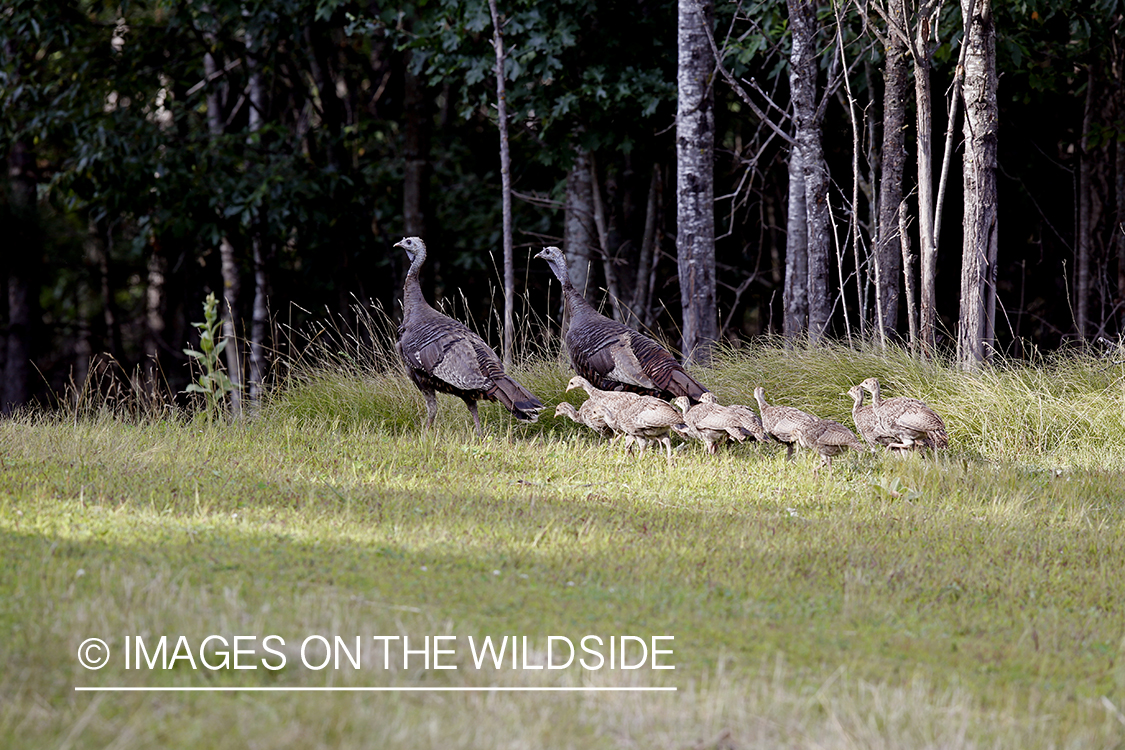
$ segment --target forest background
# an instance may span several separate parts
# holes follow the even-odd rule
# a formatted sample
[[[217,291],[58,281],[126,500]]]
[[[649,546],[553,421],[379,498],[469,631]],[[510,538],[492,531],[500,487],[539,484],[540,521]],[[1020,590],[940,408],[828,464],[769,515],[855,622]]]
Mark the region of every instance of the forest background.
[[[106,369],[129,374],[143,387],[177,393],[191,380],[187,354],[208,292],[222,298],[229,370],[246,398],[256,399],[289,339],[283,332],[330,318],[346,324],[360,306],[376,305],[397,318],[406,257],[391,245],[406,234],[427,239],[426,291],[500,347],[505,277],[515,318],[535,334],[503,342],[504,353],[540,339],[538,327],[557,327],[559,298],[546,265],[531,258],[543,244],[563,246],[576,284],[609,313],[655,333],[692,356],[718,341],[734,345],[763,334],[908,344],[920,355],[948,356],[972,368],[997,354],[1020,358],[1066,346],[1101,346],[1125,331],[1125,70],[1120,1],[914,2],[753,2],[533,0],[494,3],[433,0],[393,6],[326,0],[80,2],[16,0],[0,8],[0,155],[5,183],[0,206],[0,359],[3,409],[54,398]],[[703,169],[685,193],[683,144],[700,136]],[[510,155],[511,239],[505,242],[501,132]],[[685,108],[686,80],[697,81],[699,101]],[[505,72],[498,101],[497,59]]]

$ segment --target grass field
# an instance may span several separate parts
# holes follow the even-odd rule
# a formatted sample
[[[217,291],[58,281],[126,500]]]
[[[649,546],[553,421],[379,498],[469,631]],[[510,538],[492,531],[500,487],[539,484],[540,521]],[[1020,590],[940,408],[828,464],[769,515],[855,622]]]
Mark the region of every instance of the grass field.
[[[1111,359],[1068,357],[1001,366],[972,378],[940,365],[838,348],[786,350],[769,344],[725,355],[697,375],[726,401],[752,402],[752,387],[763,384],[772,402],[798,406],[851,425],[847,386],[875,374],[888,395],[921,396],[946,418],[952,447],[938,458],[848,455],[818,473],[810,455],[789,463],[775,446],[736,446],[710,458],[696,444],[681,449],[672,468],[655,452],[629,458],[548,410],[537,425],[519,426],[494,404],[481,408],[487,439],[477,441],[462,403],[443,397],[436,431],[420,432],[421,398],[381,351],[365,356],[344,343],[291,371],[257,420],[235,425],[130,416],[97,402],[72,412],[28,413],[0,423],[0,744],[11,748],[160,747],[639,747],[1111,747],[1125,744],[1125,367]],[[675,670],[475,667],[466,638],[528,636],[528,665],[543,664],[547,636],[588,636],[674,636],[660,662]],[[676,687],[676,692],[338,692],[78,693],[74,686]],[[208,635],[251,636],[241,660],[256,670],[194,668],[182,657],[169,669],[124,669],[125,636],[144,638],[149,652],[162,634],[194,651]],[[362,641],[360,667],[309,669],[300,662],[300,643],[309,635]],[[540,356],[517,368],[515,375],[553,407],[570,373],[557,357]],[[412,650],[425,636],[454,636],[440,671],[416,654],[404,669],[400,639],[383,648],[372,636],[409,636]],[[113,654],[106,668],[90,672],[78,664],[79,645],[90,636],[105,640]]]

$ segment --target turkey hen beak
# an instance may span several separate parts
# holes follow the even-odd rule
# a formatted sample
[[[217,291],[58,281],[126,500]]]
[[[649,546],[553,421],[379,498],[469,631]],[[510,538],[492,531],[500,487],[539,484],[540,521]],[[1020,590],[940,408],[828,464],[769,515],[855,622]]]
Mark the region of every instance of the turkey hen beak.
[[[414,260],[415,254],[400,241],[400,242],[394,244],[394,247],[397,247],[403,249],[408,257],[409,262],[413,262]]]

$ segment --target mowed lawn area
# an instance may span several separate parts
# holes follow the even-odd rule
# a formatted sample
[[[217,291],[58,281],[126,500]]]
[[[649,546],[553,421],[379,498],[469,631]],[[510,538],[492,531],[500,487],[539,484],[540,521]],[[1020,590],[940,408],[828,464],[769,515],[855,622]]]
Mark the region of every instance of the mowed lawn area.
[[[763,385],[772,403],[797,406],[852,426],[846,388],[871,375],[882,379],[885,395],[922,397],[946,418],[952,445],[938,457],[848,454],[826,470],[808,453],[789,463],[781,446],[746,443],[708,457],[697,443],[680,449],[671,468],[657,450],[631,457],[554,413],[570,375],[558,357],[533,358],[513,372],[549,405],[536,425],[518,425],[494,404],[481,408],[487,438],[477,440],[463,404],[444,396],[435,431],[421,431],[421,396],[387,361],[358,364],[344,356],[298,369],[253,419],[236,425],[138,411],[89,397],[81,408],[26,413],[0,422],[0,741],[7,748],[396,747],[407,748],[1112,747],[1125,740],[1125,368],[1114,360],[1072,357],[1003,366],[972,376],[891,353],[761,347],[726,354],[696,375],[726,402],[753,403],[752,388]],[[74,687],[675,687],[674,691],[533,692],[79,692]],[[602,638],[603,668],[543,669],[549,635],[578,645],[587,634]],[[468,637],[517,640],[520,658],[476,666]],[[609,639],[629,635],[627,661],[640,660],[639,640],[669,651],[635,669],[609,668]],[[96,672],[79,665],[80,644],[93,636],[104,640],[113,656]],[[326,666],[318,640],[302,659],[301,645],[312,635],[351,649]],[[220,668],[224,641],[240,640],[240,669]],[[155,649],[162,635],[173,661],[165,670]],[[136,661],[138,636],[154,666]],[[563,640],[554,640],[555,663],[567,657]]]

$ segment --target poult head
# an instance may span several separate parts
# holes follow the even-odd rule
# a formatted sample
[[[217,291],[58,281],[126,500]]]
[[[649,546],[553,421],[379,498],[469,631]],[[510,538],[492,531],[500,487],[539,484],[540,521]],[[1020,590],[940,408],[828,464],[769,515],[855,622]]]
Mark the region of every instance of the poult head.
[[[705,391],[700,397],[699,400],[701,403],[712,404],[717,404],[717,398],[714,393],[709,391]]]
[[[859,386],[865,390],[873,394],[879,392],[880,386],[879,382],[876,378],[872,377],[864,380]]]
[[[566,416],[576,420],[577,417],[577,411],[573,405],[566,401],[558,403],[555,412],[555,417]]]
[[[677,408],[686,415],[691,406],[689,396],[679,396],[671,400],[672,405]]]
[[[857,405],[862,405],[864,398],[864,388],[860,385],[854,385],[848,390],[846,394],[842,394],[850,397],[855,401]]]
[[[765,405],[765,395],[764,388],[760,386],[754,388],[754,396],[758,403],[763,406]]]
[[[568,383],[566,389],[568,392],[577,388],[581,388],[585,389],[592,387],[588,380],[580,376],[574,376]]]

